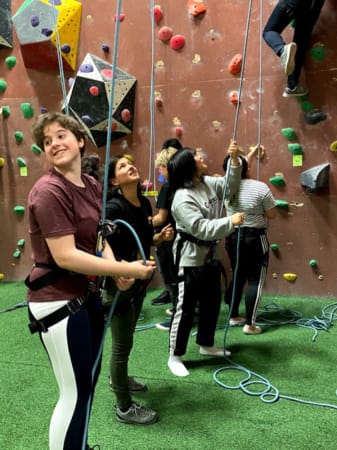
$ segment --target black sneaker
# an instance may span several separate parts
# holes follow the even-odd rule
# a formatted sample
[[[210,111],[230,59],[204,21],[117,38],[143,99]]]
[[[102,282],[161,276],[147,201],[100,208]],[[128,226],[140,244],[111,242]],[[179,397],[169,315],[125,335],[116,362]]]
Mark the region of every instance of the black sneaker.
[[[127,411],[123,412],[116,406],[116,415],[117,421],[128,424],[139,425],[148,425],[157,422],[158,416],[157,412],[151,409],[133,402]]]
[[[129,392],[132,393],[146,392],[148,389],[146,384],[141,383],[130,376],[128,376],[128,384]],[[109,383],[110,389],[113,393],[114,392],[111,381],[110,376],[109,379]]]
[[[169,292],[165,290],[157,297],[152,300],[151,303],[154,306],[158,306],[167,304],[171,302],[171,300]]]

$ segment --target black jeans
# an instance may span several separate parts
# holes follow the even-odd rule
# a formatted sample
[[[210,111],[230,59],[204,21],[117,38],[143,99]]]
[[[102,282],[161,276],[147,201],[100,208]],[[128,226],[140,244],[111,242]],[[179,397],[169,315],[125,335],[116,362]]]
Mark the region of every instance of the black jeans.
[[[263,37],[268,46],[270,46],[277,55],[281,55],[285,43],[281,35],[283,31],[293,19],[295,21],[293,41],[297,44],[297,50],[295,58],[295,68],[292,74],[289,75],[287,84],[289,88],[293,89],[297,86],[312,31],[318,19],[325,0],[280,0],[272,12],[263,30]]]

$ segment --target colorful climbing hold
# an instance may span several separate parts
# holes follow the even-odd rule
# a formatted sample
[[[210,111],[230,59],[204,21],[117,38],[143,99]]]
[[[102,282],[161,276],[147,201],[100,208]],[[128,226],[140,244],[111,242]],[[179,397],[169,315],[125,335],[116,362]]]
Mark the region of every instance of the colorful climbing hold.
[[[288,148],[293,155],[301,155],[303,154],[303,150],[301,145],[298,143],[290,143],[289,145],[288,143]]]
[[[237,105],[239,100],[238,99],[238,92],[236,91],[232,91],[230,94],[229,99],[230,97],[230,102],[235,105]]]
[[[198,16],[205,13],[207,11],[206,7],[202,2],[201,0],[188,0],[188,2],[187,4],[189,13],[196,17],[197,16]]]
[[[121,113],[121,117],[124,123],[129,122],[131,118],[131,114],[130,110],[125,108],[126,109],[123,109]]]
[[[297,279],[297,275],[294,273],[284,273],[283,276],[287,281],[289,281],[293,282]]]
[[[178,138],[181,138],[183,134],[183,128],[181,126],[177,126],[175,129],[175,133]]]
[[[23,159],[25,158],[20,157],[19,156],[16,160],[19,167],[26,167],[27,165],[25,160]]]
[[[40,23],[39,17],[36,15],[32,15],[34,16],[31,16],[30,22],[32,26],[33,27],[37,27]]]
[[[125,17],[126,17],[125,13],[120,13],[119,17],[119,21],[121,22],[124,21]],[[115,13],[114,18],[115,23],[118,19],[117,15]]]
[[[333,152],[337,152],[337,141],[335,141],[331,143],[330,146],[330,150]]]
[[[5,159],[1,157],[0,158],[0,168],[3,168],[5,164]]]
[[[7,118],[11,115],[10,114],[11,111],[9,106],[3,106],[0,110],[0,113],[4,116],[2,117]]]
[[[315,59],[316,61],[320,61],[324,59],[326,55],[326,50],[324,44],[320,43],[316,43],[310,50],[310,54],[314,60]]]
[[[102,48],[103,52],[108,53],[110,50],[110,48],[108,44],[104,43],[101,48]]]
[[[34,111],[32,105],[29,103],[22,103],[21,106],[21,110],[24,117],[25,118],[32,118],[34,115]]]
[[[13,257],[17,259],[19,259],[21,255],[21,251],[18,249],[13,253]]]
[[[160,5],[155,5],[153,10],[154,18],[154,19],[157,24],[161,21],[163,17],[163,13],[161,9]]]
[[[170,40],[170,44],[171,48],[175,50],[179,50],[183,48],[185,44],[185,40],[184,36],[180,35],[174,35]]]
[[[93,96],[99,96],[99,88],[96,86],[91,86],[89,89],[90,94]]]
[[[314,104],[311,102],[307,100],[305,100],[301,102],[301,109],[304,111],[310,111],[314,109]]]
[[[67,54],[69,54],[71,50],[71,48],[69,44],[63,44],[61,47],[61,49],[62,53]]]
[[[282,175],[275,175],[275,176],[270,178],[269,180],[271,184],[277,187],[283,187],[287,184],[286,183]]]
[[[4,279],[4,274],[2,273],[0,273],[0,280]]]
[[[276,198],[275,202],[277,207],[287,209],[289,207],[289,203],[287,201],[283,200],[277,200]]]
[[[169,41],[171,38],[173,34],[172,28],[171,28],[167,26],[164,26],[160,28],[158,32],[158,36],[159,40],[164,41]]]
[[[34,154],[35,153],[36,155],[40,155],[42,153],[42,149],[36,144],[32,144],[31,148]]]
[[[20,205],[18,205],[14,207],[13,210],[15,213],[19,215],[23,215],[25,211],[25,207]]]
[[[25,246],[25,239],[21,238],[23,239],[19,239],[17,243],[17,246],[22,248],[23,247]]]
[[[4,79],[0,79],[0,93],[6,92],[5,91],[7,88],[7,83]]]
[[[308,111],[304,113],[304,119],[307,124],[312,125],[316,124],[327,119],[327,115],[326,113],[315,108],[314,110]]]
[[[15,131],[14,133],[14,137],[17,143],[21,143],[23,140],[23,133],[20,131]]]
[[[274,243],[270,245],[271,250],[275,252],[277,252],[279,250],[279,246],[276,244]]]
[[[317,261],[315,259],[311,259],[309,262],[309,264],[310,266],[315,268],[316,267],[318,266]]]
[[[8,69],[13,69],[16,64],[17,60],[15,56],[8,56],[5,60],[6,64]]]
[[[283,136],[289,140],[295,140],[297,137],[296,133],[293,128],[282,128],[281,133],[282,131]]]
[[[228,71],[229,73],[234,75],[240,73],[242,64],[242,56],[241,54],[237,54],[233,56],[229,64],[228,65]]]

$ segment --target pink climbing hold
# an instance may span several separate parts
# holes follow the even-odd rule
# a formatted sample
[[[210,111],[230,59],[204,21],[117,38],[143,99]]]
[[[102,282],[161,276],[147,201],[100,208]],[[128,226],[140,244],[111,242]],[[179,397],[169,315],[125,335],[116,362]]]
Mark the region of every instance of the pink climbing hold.
[[[119,21],[122,22],[125,18],[125,13],[120,13],[119,17]],[[118,18],[116,13],[114,16],[114,21],[116,22]]]
[[[99,94],[99,88],[96,86],[91,86],[89,89],[90,94],[93,96],[98,96]]]
[[[124,123],[125,121],[125,123],[130,121],[131,117],[131,112],[127,109],[123,109],[121,113],[121,117],[123,121]]]
[[[103,76],[107,79],[112,79],[113,75],[113,71],[110,69],[103,69],[101,72]]]
[[[171,38],[170,43],[170,45],[172,49],[177,50],[179,50],[184,47],[185,43],[185,39],[184,36],[180,35],[175,35]]]
[[[162,20],[163,16],[163,14],[160,6],[159,5],[155,5],[157,6],[154,6],[154,11],[153,9],[154,15],[154,19],[157,24]]]
[[[158,36],[159,40],[164,41],[169,41],[171,38],[173,34],[173,32],[171,28],[167,26],[162,26],[158,32]]]
[[[177,126],[175,130],[176,136],[179,138],[181,138],[183,134],[183,128],[181,126]]]
[[[157,96],[155,99],[155,103],[158,108],[162,107],[163,105],[163,101],[161,97]]]

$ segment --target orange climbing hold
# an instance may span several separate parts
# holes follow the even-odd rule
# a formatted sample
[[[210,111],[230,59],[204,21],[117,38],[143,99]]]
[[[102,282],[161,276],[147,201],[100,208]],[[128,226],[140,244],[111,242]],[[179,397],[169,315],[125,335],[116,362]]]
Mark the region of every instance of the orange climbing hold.
[[[193,15],[193,16],[197,16],[206,12],[206,7],[201,0],[188,0],[187,6],[188,6],[189,13]]]
[[[228,66],[228,69],[229,73],[234,74],[232,75],[240,73],[242,64],[242,56],[241,54],[237,54],[235,55],[234,55],[230,62]]]
[[[232,91],[230,94],[230,102],[235,105],[237,105],[239,101],[238,96],[238,92],[236,91]]]

